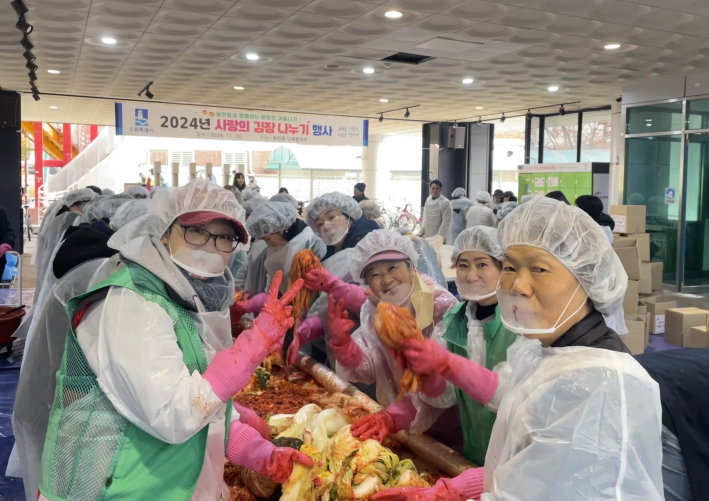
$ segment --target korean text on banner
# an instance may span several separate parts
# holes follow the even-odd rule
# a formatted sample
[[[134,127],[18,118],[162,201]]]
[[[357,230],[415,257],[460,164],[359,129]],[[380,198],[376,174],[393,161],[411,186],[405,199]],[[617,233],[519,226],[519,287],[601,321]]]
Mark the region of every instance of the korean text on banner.
[[[287,142],[310,145],[335,145],[368,146],[368,120],[355,118],[274,112],[262,112],[233,109],[210,108],[194,106],[178,106],[147,103],[117,103],[115,107],[117,135],[148,137],[169,137],[203,139],[260,141],[269,142]]]

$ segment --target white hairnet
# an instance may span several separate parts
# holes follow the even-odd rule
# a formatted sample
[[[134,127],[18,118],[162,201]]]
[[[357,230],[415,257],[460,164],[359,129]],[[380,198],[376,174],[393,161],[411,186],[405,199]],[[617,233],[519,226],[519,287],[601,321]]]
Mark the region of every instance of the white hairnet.
[[[243,206],[247,217],[252,214],[256,207],[268,201],[266,198],[258,196],[259,197],[254,197],[246,201]]]
[[[82,215],[79,220],[79,223],[89,223],[106,218],[110,220],[121,206],[135,199],[126,195],[114,195],[112,196],[101,196],[84,206]]]
[[[467,195],[467,193],[465,189],[461,187],[457,187],[451,194],[451,198],[456,198]]]
[[[63,204],[69,207],[77,203],[86,203],[91,201],[98,197],[98,195],[92,189],[88,188],[83,188],[70,192],[66,194],[63,200]]]
[[[372,215],[376,218],[379,218],[382,214],[381,208],[377,202],[373,200],[364,200],[358,203],[361,210],[364,215]]]
[[[352,255],[352,262],[350,268],[351,277],[355,280],[364,283],[364,279],[360,277],[368,260],[373,256],[382,252],[389,251],[396,251],[405,254],[411,261],[414,266],[418,263],[418,255],[410,238],[389,230],[374,230],[369,233],[357,244]]]
[[[143,199],[132,199],[120,206],[113,216],[110,219],[110,225],[114,230],[118,230],[132,221],[144,216],[148,210],[149,200]]]
[[[143,196],[147,198],[151,195],[150,194],[146,188],[142,186],[134,186],[127,191],[128,194],[134,197],[137,196]]]
[[[608,317],[622,314],[622,304],[627,286],[627,275],[620,260],[599,225],[581,209],[546,197],[536,197],[531,201],[518,207],[501,221],[498,229],[500,242],[504,251],[511,246],[528,246],[540,248],[550,253],[559,261],[566,266],[577,279],[598,311]]]
[[[103,188],[105,189],[102,189],[102,194],[108,196],[116,195],[114,191],[107,188]]]
[[[315,198],[307,208],[306,215],[306,222],[313,228],[316,220],[321,213],[327,210],[336,209],[355,220],[361,219],[362,212],[357,201],[350,196],[337,192],[331,192]]]
[[[158,191],[162,190],[164,188],[161,186],[153,186],[150,191],[149,194],[149,198],[152,199]]]
[[[485,191],[479,191],[476,196],[476,201],[478,201],[484,203],[490,203],[491,201],[491,194]]]
[[[523,204],[532,200],[533,199],[533,195],[523,195],[521,198],[521,203]]]
[[[246,225],[246,229],[253,238],[262,238],[266,235],[285,231],[293,225],[298,217],[297,212],[290,203],[274,202],[268,201],[257,206],[253,211],[249,217]]]
[[[268,200],[272,202],[278,202],[291,204],[296,210],[298,207],[298,201],[293,196],[288,193],[283,192],[275,195]]]
[[[501,262],[503,258],[503,251],[499,239],[497,229],[485,226],[475,226],[466,229],[460,233],[455,242],[453,251],[451,255],[451,262],[455,264],[460,254],[469,251],[477,251],[488,255]]]

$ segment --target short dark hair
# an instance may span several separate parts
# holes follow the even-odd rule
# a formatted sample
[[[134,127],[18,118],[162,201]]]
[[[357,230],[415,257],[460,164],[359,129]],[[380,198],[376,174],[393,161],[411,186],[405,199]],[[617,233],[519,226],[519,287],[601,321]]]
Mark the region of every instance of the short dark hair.
[[[545,195],[546,197],[554,199],[558,201],[563,202],[568,205],[570,205],[570,204],[568,200],[562,191],[557,190],[549,192]]]
[[[91,185],[89,185],[85,187],[89,189],[90,189],[96,193],[98,195],[102,195],[102,191],[99,187]]]
[[[598,197],[593,195],[582,195],[577,198],[575,202],[576,206],[588,214],[592,218],[597,221],[601,215],[603,211],[603,204],[602,200]]]
[[[442,188],[442,183],[437,179],[435,179],[430,182],[429,187],[430,187],[435,184]]]
[[[289,192],[286,187],[281,187],[278,192],[279,193],[285,193],[289,194]]]

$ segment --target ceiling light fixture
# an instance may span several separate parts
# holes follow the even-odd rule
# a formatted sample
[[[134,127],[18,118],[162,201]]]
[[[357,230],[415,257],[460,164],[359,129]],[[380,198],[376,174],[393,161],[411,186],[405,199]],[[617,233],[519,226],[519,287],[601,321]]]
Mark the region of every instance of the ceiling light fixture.
[[[379,102],[384,103],[390,102],[389,101],[389,100],[385,98],[383,98],[379,100]]]
[[[410,113],[409,108],[406,108],[406,111],[404,115],[404,118],[407,119],[410,117]]]
[[[604,46],[604,49],[607,50],[615,50],[621,47],[621,45],[616,43],[612,43],[614,44],[608,44]]]
[[[374,68],[368,67],[367,67],[362,70],[364,74],[373,74],[374,72]]]
[[[37,89],[37,92],[33,92],[33,99],[36,101],[40,101],[39,91]]]
[[[478,125],[482,125],[483,124],[482,117],[480,116],[477,122]]]
[[[476,110],[480,110],[484,109],[483,107],[479,106],[475,107]]]
[[[36,82],[38,79],[35,71],[31,70],[28,73],[29,78],[30,82]]]
[[[22,32],[27,35],[31,34],[33,30],[33,26],[28,23],[27,22],[24,17],[25,16],[21,16],[16,24],[16,28]]]
[[[549,92],[555,92],[559,90],[559,87],[554,85],[553,86],[549,86],[548,89]]]
[[[474,80],[471,78],[467,77],[462,80],[462,83],[467,85],[468,84],[472,84]]]
[[[563,104],[562,103],[559,109],[559,113],[562,117],[563,116],[566,114],[566,111]]]
[[[35,82],[30,82],[30,87],[33,93],[39,94],[39,90],[36,85]]]
[[[113,38],[107,37],[105,37],[101,39],[101,42],[107,45],[115,45],[117,42],[117,40]]]
[[[526,114],[526,116],[527,120],[531,120],[532,119],[532,115],[531,110],[528,110]]]
[[[25,66],[28,70],[37,71],[38,67],[36,64],[30,61],[27,61],[26,65],[25,63]]]
[[[399,11],[393,10],[385,12],[385,17],[392,19],[398,19],[402,17],[403,13]]]
[[[380,113],[380,115],[377,122],[382,123],[384,119],[383,114],[384,113]]]
[[[155,82],[151,82],[146,85],[138,94],[139,98],[144,93],[149,99],[153,99],[154,95],[150,90],[150,86]]]
[[[247,53],[246,56],[247,59],[251,61],[256,61],[260,59],[260,57],[258,54],[254,53]]]
[[[239,91],[246,89],[244,87],[240,86],[234,86],[235,91],[236,90],[240,90]]]
[[[23,53],[23,55],[28,62],[34,62],[36,59],[36,57],[31,51],[27,50]]]
[[[454,120],[454,122],[452,126],[453,129],[457,129],[458,127],[458,125],[457,120]]]
[[[339,69],[340,67],[340,65],[334,64],[330,64],[326,65],[326,68],[331,69]]]
[[[48,70],[47,69],[48,73],[53,74],[58,74],[62,73],[58,70],[50,70],[52,69]]]
[[[500,123],[504,123],[506,119],[505,115],[503,112],[502,115],[500,119]]]
[[[34,48],[34,44],[30,41],[27,35],[25,34],[20,42],[21,45],[27,50],[31,50]]]
[[[11,2],[11,5],[19,17],[20,16],[25,16],[23,15],[29,11],[29,10],[24,4],[21,0],[15,0]]]
[[[52,109],[56,109],[59,107],[55,106],[51,106],[48,108]]]

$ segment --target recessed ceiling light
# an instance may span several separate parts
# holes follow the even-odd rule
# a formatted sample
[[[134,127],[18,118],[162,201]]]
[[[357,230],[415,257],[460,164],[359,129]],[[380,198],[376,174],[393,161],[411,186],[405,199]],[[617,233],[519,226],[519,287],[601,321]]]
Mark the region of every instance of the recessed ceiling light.
[[[56,106],[51,106],[48,108],[53,109],[58,109],[58,107]]]
[[[648,122],[652,121],[652,119],[646,119],[647,123]]]
[[[392,19],[397,19],[402,17],[403,13],[399,11],[393,10],[389,11],[388,10],[385,14],[386,17]]]
[[[549,86],[548,89],[548,91],[553,92],[555,92],[559,90],[559,87],[557,86]]]
[[[622,46],[619,44],[608,44],[604,46],[605,51],[606,50],[614,50],[619,48]]]
[[[469,78],[464,78],[462,81],[463,84],[472,84],[473,82],[473,78],[471,78],[467,77]]]
[[[244,87],[240,86],[234,86],[234,89],[237,90],[244,90]]]
[[[645,125],[649,127],[650,127],[653,125],[649,123],[647,124]]]
[[[326,65],[326,68],[331,69],[336,69],[340,68],[340,65],[334,64],[330,64]]]
[[[379,100],[379,102],[384,103],[390,102],[389,101],[389,100],[385,98],[383,98]]]
[[[248,60],[255,61],[260,59],[259,55],[258,55],[254,53],[249,53],[245,55]]]
[[[479,107],[475,107],[475,109],[480,110],[484,109],[483,107],[477,106]]]
[[[101,39],[102,43],[109,45],[113,45],[117,43],[117,40],[113,38],[107,37]]]
[[[60,71],[58,70],[50,70],[52,69],[48,70],[48,73],[53,74],[60,74]]]
[[[361,70],[366,74],[372,74],[374,73],[374,69],[370,67],[368,67]]]

